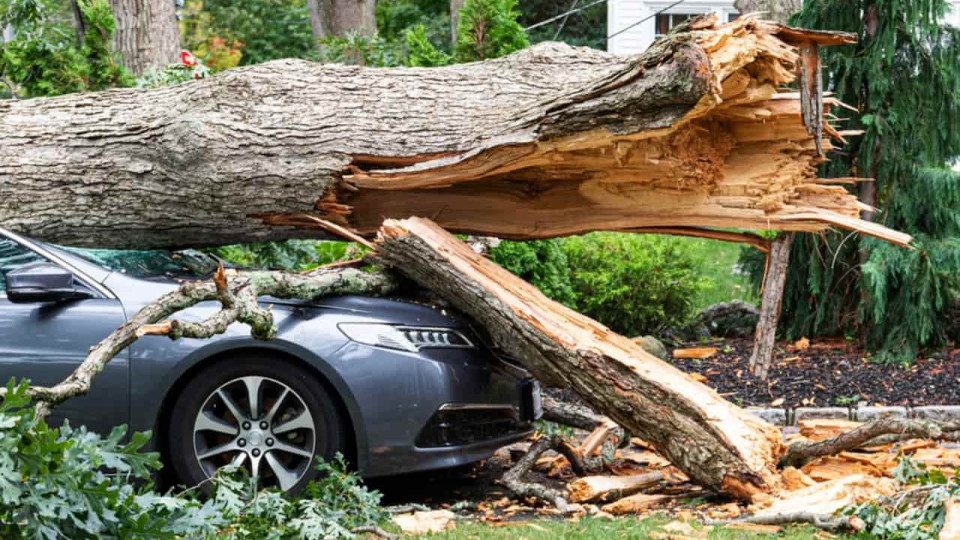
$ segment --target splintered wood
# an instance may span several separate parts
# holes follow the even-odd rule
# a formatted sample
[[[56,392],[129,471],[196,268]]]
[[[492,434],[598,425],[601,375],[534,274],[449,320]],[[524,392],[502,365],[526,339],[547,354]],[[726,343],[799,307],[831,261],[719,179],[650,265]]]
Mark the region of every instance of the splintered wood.
[[[700,21],[692,35],[708,61],[700,68],[709,73],[709,89],[691,110],[668,126],[615,133],[602,128],[541,142],[497,147],[389,171],[359,169],[345,179],[359,190],[349,196],[356,209],[351,219],[360,230],[369,231],[379,226],[381,217],[400,214],[435,215],[433,209],[444,208],[436,221],[446,228],[507,237],[554,236],[599,229],[643,230],[647,228],[690,227],[671,231],[675,234],[696,234],[696,227],[726,227],[812,231],[835,225],[904,244],[910,237],[859,219],[860,203],[842,185],[852,180],[816,179],[816,167],[823,159],[821,151],[833,148],[829,139],[814,138],[822,131],[842,141],[841,133],[819,111],[823,126],[812,135],[804,121],[801,94],[779,90],[796,79],[801,61],[798,47],[812,45],[819,39],[833,44],[846,38],[810,34],[765,23],[748,16],[722,26],[714,20]],[[815,105],[827,108],[841,104],[817,94]],[[368,221],[359,212],[367,206],[378,212]],[[510,218],[490,220],[490,209]],[[505,230],[504,219],[508,219],[514,230]],[[564,217],[577,215],[575,223]]]

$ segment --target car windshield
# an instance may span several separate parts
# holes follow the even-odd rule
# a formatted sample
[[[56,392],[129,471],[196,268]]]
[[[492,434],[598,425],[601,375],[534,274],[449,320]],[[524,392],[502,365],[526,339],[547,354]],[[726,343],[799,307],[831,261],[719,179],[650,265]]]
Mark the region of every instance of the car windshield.
[[[216,270],[220,262],[218,258],[205,252],[193,250],[174,251],[158,250],[122,250],[61,247],[61,248],[100,266],[138,278],[167,277],[202,277],[212,275]]]

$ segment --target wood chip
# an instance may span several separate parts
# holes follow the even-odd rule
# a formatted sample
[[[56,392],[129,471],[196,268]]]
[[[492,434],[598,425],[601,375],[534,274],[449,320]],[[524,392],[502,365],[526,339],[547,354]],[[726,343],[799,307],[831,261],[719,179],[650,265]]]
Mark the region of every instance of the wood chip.
[[[639,493],[605,505],[601,507],[601,511],[614,515],[620,515],[637,513],[655,506],[669,499],[667,495],[655,495]]]
[[[945,501],[945,517],[943,526],[937,540],[960,540],[960,501],[953,498]]]
[[[675,349],[673,352],[673,357],[679,359],[704,359],[709,358],[717,354],[718,349],[711,347],[699,347],[697,348],[693,348]]]
[[[848,420],[834,419],[808,419],[799,421],[799,428],[800,434],[812,441],[819,441],[833,437],[861,425],[861,423]]]
[[[734,522],[726,525],[724,528],[729,529],[733,529],[762,534],[777,534],[782,532],[783,528],[776,525],[768,525],[744,522]]]
[[[429,532],[440,532],[444,530],[456,528],[454,520],[456,516],[452,511],[446,510],[435,510],[433,511],[421,511],[405,514],[401,514],[393,516],[393,520],[400,528],[404,533],[413,534],[425,534]]]

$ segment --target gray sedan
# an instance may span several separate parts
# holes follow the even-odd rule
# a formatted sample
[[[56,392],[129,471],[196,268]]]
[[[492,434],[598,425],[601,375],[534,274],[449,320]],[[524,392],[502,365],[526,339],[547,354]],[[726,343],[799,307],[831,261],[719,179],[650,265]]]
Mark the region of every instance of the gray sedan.
[[[125,423],[135,430],[152,430],[154,447],[162,453],[178,484],[197,485],[228,463],[244,466],[264,484],[297,491],[315,475],[314,458],[344,453],[367,478],[462,465],[488,457],[496,448],[527,436],[539,411],[539,386],[526,372],[483,347],[477,337],[450,313],[410,301],[346,296],[307,302],[261,299],[272,306],[279,333],[274,341],[254,341],[244,325],[232,325],[225,334],[209,340],[172,340],[159,336],[145,336],[115,358],[96,379],[88,396],[71,399],[56,409],[56,416],[101,432]],[[0,230],[0,380],[26,378],[42,386],[62,381],[84,358],[88,350],[144,306],[177,286],[177,279],[207,277],[216,261],[204,253],[127,252],[63,249]],[[219,308],[206,302],[177,315],[179,319],[200,320]]]

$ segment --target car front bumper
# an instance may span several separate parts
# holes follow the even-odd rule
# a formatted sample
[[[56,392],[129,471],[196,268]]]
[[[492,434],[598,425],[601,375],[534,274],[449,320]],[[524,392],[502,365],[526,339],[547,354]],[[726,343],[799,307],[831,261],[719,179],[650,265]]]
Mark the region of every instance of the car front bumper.
[[[426,349],[413,353],[349,343],[339,351],[332,363],[350,387],[359,408],[366,441],[365,448],[358,448],[360,471],[368,478],[459,466],[487,458],[498,448],[529,436],[533,430],[532,422],[539,416],[539,387],[524,370],[498,359],[484,349]]]

